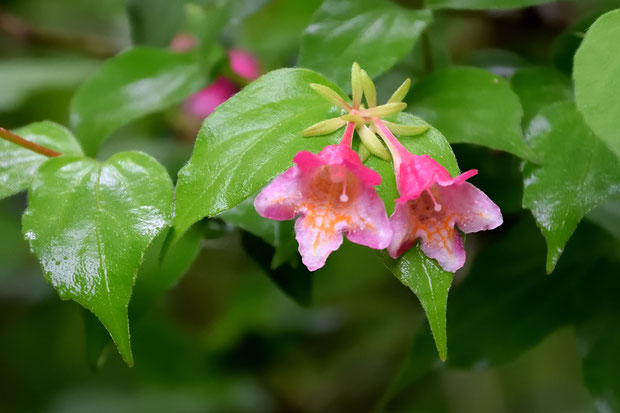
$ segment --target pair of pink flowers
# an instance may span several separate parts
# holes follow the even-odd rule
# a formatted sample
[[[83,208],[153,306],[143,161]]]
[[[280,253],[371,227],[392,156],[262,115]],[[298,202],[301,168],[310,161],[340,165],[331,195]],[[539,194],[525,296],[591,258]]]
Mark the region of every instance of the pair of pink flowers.
[[[327,146],[317,155],[303,150],[294,157],[295,165],[277,177],[255,198],[255,208],[260,215],[275,220],[289,220],[301,215],[295,224],[296,236],[303,262],[312,271],[321,268],[331,252],[339,248],[345,234],[350,241],[379,250],[387,248],[391,257],[397,258],[420,240],[421,249],[428,256],[435,259],[444,270],[453,272],[465,265],[465,254],[460,233],[456,228],[468,233],[495,228],[502,223],[502,216],[498,207],[480,190],[465,181],[478,172],[473,169],[453,178],[446,169],[429,156],[411,154],[395,137],[392,130],[404,135],[418,134],[428,129],[394,124],[380,119],[400,111],[407,105],[401,102],[409,87],[406,81],[385,106],[376,106],[374,86],[366,73],[354,63],[353,72],[353,107],[347,103],[334,92],[320,85],[310,85],[318,92],[347,111],[346,115],[322,122],[306,130],[307,135],[327,133],[346,125],[341,144]],[[384,204],[374,188],[381,183],[381,176],[375,171],[363,165],[359,155],[351,149],[353,135],[356,128],[364,146],[372,153],[384,158],[385,149],[376,137],[375,132],[385,142],[393,161],[399,195],[392,216],[388,219]],[[368,108],[361,107],[362,89],[365,94]]]

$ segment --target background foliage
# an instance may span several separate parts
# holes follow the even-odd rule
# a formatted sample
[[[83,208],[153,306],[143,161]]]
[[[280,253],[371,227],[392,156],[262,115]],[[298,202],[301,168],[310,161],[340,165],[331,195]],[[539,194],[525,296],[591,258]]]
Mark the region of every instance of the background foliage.
[[[67,155],[49,160],[0,139],[0,411],[236,412],[240,411],[547,412],[620,411],[619,346],[620,148],[620,4],[616,1],[466,0],[391,1],[187,0],[11,0],[0,5],[0,126]],[[473,181],[503,209],[505,223],[498,230],[467,237],[468,264],[453,276],[414,248],[397,261],[350,243],[331,256],[326,267],[311,275],[299,262],[291,223],[264,221],[252,208],[252,195],[289,164],[293,154],[302,148],[317,151],[336,136],[301,139],[301,129],[339,112],[305,86],[310,82],[326,84],[346,95],[351,62],[357,60],[376,81],[380,103],[407,77],[414,79],[406,113],[399,115],[399,123],[433,125],[421,138],[402,139],[413,153],[429,153],[451,171],[480,169]],[[229,76],[242,90],[204,122],[187,112],[184,100],[220,76]],[[267,74],[249,85],[231,71],[226,50],[242,48],[256,55]],[[396,196],[390,165],[373,157],[367,163],[385,176],[379,191],[388,206]],[[198,46],[186,52],[171,51],[168,45],[179,32],[196,36]]]

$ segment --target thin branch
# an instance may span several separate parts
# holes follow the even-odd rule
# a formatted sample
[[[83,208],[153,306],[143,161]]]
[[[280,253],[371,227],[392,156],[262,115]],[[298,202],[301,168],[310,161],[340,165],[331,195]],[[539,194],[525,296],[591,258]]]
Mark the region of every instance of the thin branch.
[[[42,155],[49,157],[55,157],[60,156],[63,154],[25,139],[1,127],[0,128],[0,138],[4,139],[15,144]]]
[[[78,34],[45,27],[39,27],[21,18],[0,9],[0,33],[4,33],[13,38],[23,42],[46,45],[84,52],[99,57],[111,57],[118,53],[119,48],[108,39],[101,36],[90,34]]]

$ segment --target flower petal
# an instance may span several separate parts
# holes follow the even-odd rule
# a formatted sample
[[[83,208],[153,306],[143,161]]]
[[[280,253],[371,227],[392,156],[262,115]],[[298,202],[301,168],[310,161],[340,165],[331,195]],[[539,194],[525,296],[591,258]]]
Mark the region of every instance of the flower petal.
[[[310,271],[314,271],[324,266],[326,260],[330,253],[338,249],[344,240],[340,229],[334,227],[327,229],[318,222],[321,218],[313,215],[306,215],[299,218],[295,224],[296,238],[299,244],[299,251],[302,257],[302,261]]]
[[[391,225],[386,213],[384,204],[374,188],[365,185],[357,201],[351,208],[351,224],[348,225],[346,234],[348,239],[352,242],[380,250],[385,248],[390,244],[392,237],[392,230]]]
[[[205,88],[189,97],[186,101],[185,107],[188,112],[197,117],[205,118],[211,114],[215,109],[219,105],[227,100],[236,93],[238,92],[238,88],[233,82],[226,78],[220,76],[212,83]]]
[[[259,61],[252,55],[246,51],[241,49],[229,49],[228,53],[231,69],[240,76],[248,80],[255,80],[260,76],[261,70]]]
[[[300,172],[298,168],[294,166],[275,178],[272,182],[259,193],[254,202],[255,209],[263,217],[276,220],[289,220],[294,218],[297,214],[296,208],[300,201],[301,195],[299,177]]]
[[[454,224],[450,219],[442,221],[424,214],[420,209],[425,209],[429,200],[398,202],[390,220],[393,232],[393,237],[388,249],[390,256],[396,258],[413,246],[415,242],[419,237],[421,250],[428,256],[437,260],[439,264],[444,270],[453,272],[462,267],[465,261],[465,252],[459,232],[454,228]]]
[[[467,233],[493,229],[502,224],[503,220],[501,212],[498,206],[482,191],[473,185],[467,182],[464,182],[447,187],[438,188],[439,202],[446,208],[455,214],[455,221],[458,228]]]

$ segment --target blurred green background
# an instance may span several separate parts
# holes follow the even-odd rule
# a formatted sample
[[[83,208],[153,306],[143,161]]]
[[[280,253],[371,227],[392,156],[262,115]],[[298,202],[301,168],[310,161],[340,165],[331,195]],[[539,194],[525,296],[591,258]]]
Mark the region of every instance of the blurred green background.
[[[112,346],[100,357],[91,319],[75,302],[62,302],[44,279],[21,234],[20,216],[27,202],[24,194],[0,202],[0,412],[365,412],[380,408],[396,412],[455,412],[464,413],[613,411],[589,391],[619,389],[617,344],[618,308],[618,203],[602,206],[581,223],[553,275],[544,274],[545,243],[528,211],[521,210],[520,161],[510,155],[464,145],[454,145],[461,169],[478,168],[481,173],[472,181],[501,206],[507,223],[492,233],[468,237],[468,266],[457,273],[448,308],[448,363],[439,362],[421,307],[415,296],[388,271],[376,253],[349,243],[331,256],[326,267],[312,275],[312,303],[302,306],[281,291],[244,249],[257,240],[218,220],[200,223],[201,250],[188,272],[170,292],[147,305],[131,326],[135,366],[128,369]],[[9,129],[46,118],[67,125],[71,94],[107,57],[132,44],[131,23],[124,0],[12,0],[0,4],[0,125]],[[439,12],[429,34],[435,67],[467,63],[507,76],[523,65],[552,65],[569,76],[572,56],[583,31],[602,11],[618,5],[611,1],[583,1],[554,3],[515,11]],[[321,1],[271,0],[262,4],[246,20],[230,23],[218,37],[223,46],[247,49],[259,58],[265,70],[295,65],[301,34]],[[200,120],[188,119],[179,107],[125,126],[105,144],[101,158],[126,148],[146,151],[164,163],[173,177],[190,155]],[[395,68],[378,79],[378,89],[390,91],[407,76],[417,77],[425,70],[419,46]],[[158,20],[154,31],[145,30],[141,41],[164,47],[179,26]],[[128,1],[133,10],[156,9],[161,2]]]

